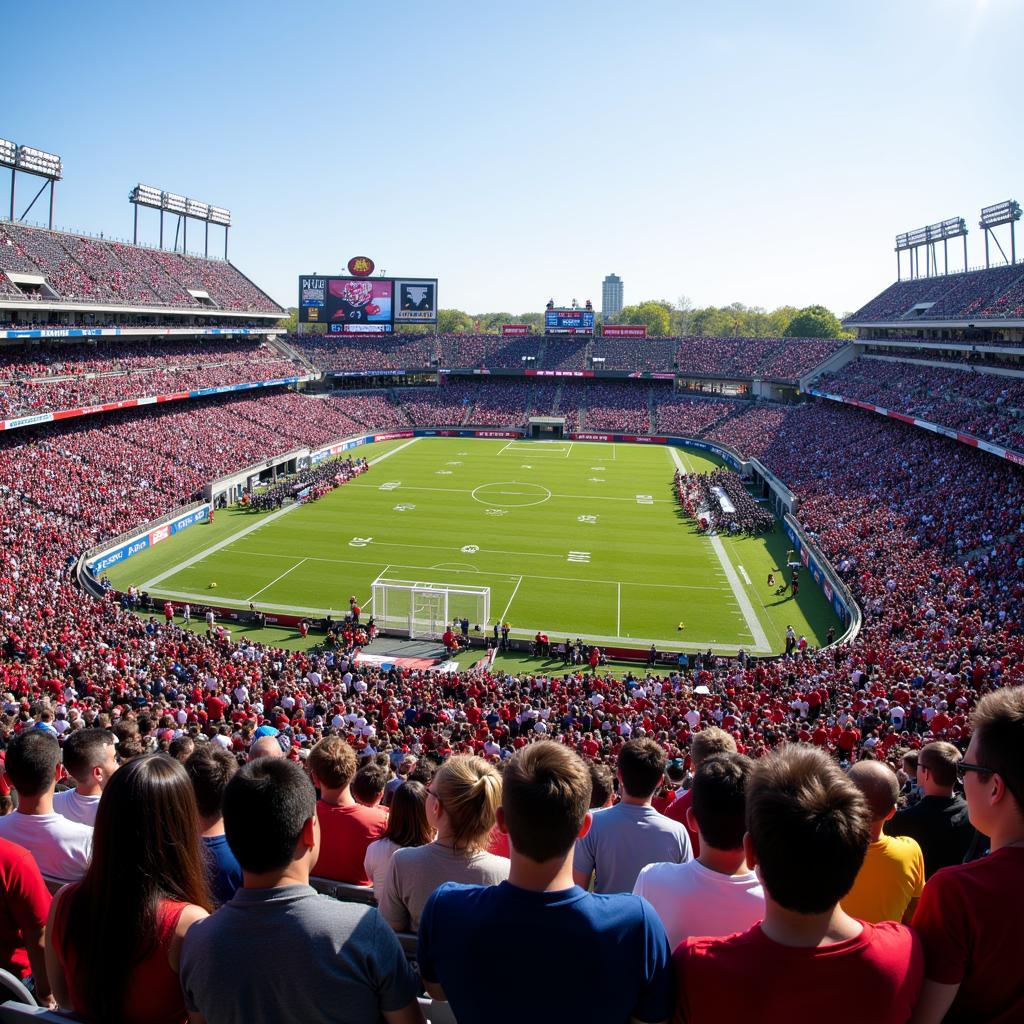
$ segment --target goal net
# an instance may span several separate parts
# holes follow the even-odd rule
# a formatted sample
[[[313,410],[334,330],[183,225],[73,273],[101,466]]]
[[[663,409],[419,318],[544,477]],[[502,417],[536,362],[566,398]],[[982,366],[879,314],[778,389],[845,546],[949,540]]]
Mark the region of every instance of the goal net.
[[[469,620],[471,630],[478,627],[485,631],[489,627],[490,605],[490,587],[381,578],[372,583],[372,613],[378,629],[384,632],[406,636],[411,639],[440,639],[448,626],[465,618]]]

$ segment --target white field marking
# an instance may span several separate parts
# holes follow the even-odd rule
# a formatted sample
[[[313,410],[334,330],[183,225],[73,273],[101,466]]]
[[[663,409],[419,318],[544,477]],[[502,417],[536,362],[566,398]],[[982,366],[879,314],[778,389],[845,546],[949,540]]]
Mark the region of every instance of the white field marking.
[[[743,589],[719,536],[714,535],[709,538],[713,550],[719,561],[749,630],[754,639],[756,647],[770,649],[766,633],[746,593]],[[677,449],[672,446],[669,451],[678,468],[683,471],[684,466]]]
[[[401,486],[401,481],[390,481],[379,485],[378,490],[383,491],[390,491],[396,489]]]
[[[602,483],[606,481],[603,478],[591,477],[588,482]]]
[[[438,563],[426,568],[433,569],[453,569],[462,572],[471,572],[478,573],[480,570],[468,563],[456,562],[450,562],[448,563]]]
[[[527,470],[532,470],[533,466],[529,464],[523,464],[522,463],[521,468]],[[502,493],[506,493],[508,492],[504,492]]]
[[[715,591],[719,593],[728,593],[725,587],[692,584],[658,583],[643,581],[623,581],[602,579],[524,574],[524,578],[550,581],[616,585],[621,582],[628,586],[640,586],[647,588]],[[316,556],[307,556],[309,560],[342,565],[379,565],[379,561],[364,561],[357,559],[341,559]],[[241,551],[237,553],[258,557],[275,558],[290,558],[294,556],[279,553],[252,551]],[[394,563],[389,567],[422,571],[424,566]],[[484,570],[481,574],[507,578],[510,573]],[[485,553],[505,553],[523,555],[523,552],[495,552],[489,549],[484,549]],[[436,548],[431,550],[445,551],[454,550],[450,548]],[[559,554],[547,557],[560,558]],[[383,541],[380,546],[387,546]]]
[[[401,503],[393,507],[393,511],[403,512],[412,511],[416,509],[416,504]]]
[[[404,443],[374,458],[368,460],[368,464],[372,466],[377,464],[408,447],[421,438],[412,438]]]
[[[646,505],[653,505],[654,500],[652,495],[648,495],[636,494],[636,500],[637,504]]]
[[[691,640],[680,641],[663,638],[641,638],[600,635],[581,633],[574,629],[560,631],[601,644],[613,644],[626,638],[632,642],[647,645],[654,643],[662,650],[711,650],[734,653],[738,645],[715,642]],[[292,612],[321,617],[337,613],[341,609],[275,604],[264,604],[264,608],[270,611]],[[209,594],[156,589],[153,596],[176,598],[202,604],[209,604]],[[539,629],[546,629],[550,635],[555,632],[549,626],[517,628],[510,630],[511,635],[524,638],[533,638]],[[217,604],[230,607],[246,608],[248,603],[242,600],[218,597]],[[745,645],[751,653],[760,653],[750,645]]]
[[[264,592],[304,563],[308,558],[303,558],[297,562],[283,573],[266,585],[254,593],[244,600],[251,602],[255,597]]]
[[[742,564],[737,565],[738,572],[744,580],[747,585],[752,585],[752,582],[747,572]]]
[[[617,583],[617,612],[616,633],[621,636],[621,583]]]
[[[577,522],[590,525],[597,525],[599,518],[597,515],[587,515],[585,514],[577,516]]]
[[[570,442],[569,445],[568,451],[566,453],[566,459],[570,456],[574,446],[574,442]]]
[[[613,460],[616,460],[617,458],[616,448],[616,444],[612,442],[612,452]]]
[[[498,622],[504,623],[523,579],[523,576],[520,575],[510,598]]]
[[[452,475],[452,471],[445,469],[441,469],[436,471],[436,475]]]
[[[606,467],[602,466],[591,466],[591,470],[595,472],[601,472],[606,471]]]
[[[373,594],[371,589],[371,596],[359,606],[362,608],[368,610],[373,604]],[[377,580],[373,581],[376,583],[381,577],[385,576],[390,565],[387,565],[383,571],[378,575]]]
[[[267,516],[203,550],[140,585],[139,589],[148,591],[173,575],[196,564],[208,556],[222,549],[300,507],[297,503],[271,513]]]
[[[373,540],[372,536],[368,537],[363,537],[355,536],[349,542],[349,546],[356,547],[367,547]]]
[[[445,465],[452,466],[458,466],[464,464],[459,460],[447,461]]]
[[[502,449],[499,450],[497,454],[500,455],[502,454],[514,444],[514,442],[510,440],[504,445]]]
[[[603,500],[635,502],[635,497],[597,495],[557,494],[551,493],[550,498],[568,499],[580,501]],[[430,487],[408,485],[402,487],[405,491],[423,491],[454,494],[469,494],[473,492],[465,489]],[[346,485],[346,489],[362,487],[373,487],[373,485],[350,483]],[[674,503],[674,499],[661,499],[655,498],[654,503]],[[479,486],[484,487],[496,486],[492,483]]]
[[[591,559],[591,555],[590,552],[582,551],[569,551],[567,558],[568,562],[582,563],[589,563]]]

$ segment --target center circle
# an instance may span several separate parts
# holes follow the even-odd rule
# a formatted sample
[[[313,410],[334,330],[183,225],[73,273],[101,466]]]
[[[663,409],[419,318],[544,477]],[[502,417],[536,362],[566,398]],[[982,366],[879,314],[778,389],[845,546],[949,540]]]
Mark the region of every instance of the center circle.
[[[540,504],[550,499],[552,495],[550,490],[538,484],[512,481],[492,483],[478,486],[470,493],[473,499],[488,506],[505,508],[526,507]],[[488,495],[494,495],[493,499]]]

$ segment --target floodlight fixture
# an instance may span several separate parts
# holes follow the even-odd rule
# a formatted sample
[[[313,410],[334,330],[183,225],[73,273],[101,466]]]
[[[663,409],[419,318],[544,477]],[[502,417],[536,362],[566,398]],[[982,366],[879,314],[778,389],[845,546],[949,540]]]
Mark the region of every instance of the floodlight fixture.
[[[1003,202],[995,204],[982,208],[979,227],[985,229],[1019,221],[1021,217],[1021,207],[1016,200],[1008,200]]]
[[[16,166],[17,146],[14,142],[4,139],[0,139],[0,166],[12,168]]]

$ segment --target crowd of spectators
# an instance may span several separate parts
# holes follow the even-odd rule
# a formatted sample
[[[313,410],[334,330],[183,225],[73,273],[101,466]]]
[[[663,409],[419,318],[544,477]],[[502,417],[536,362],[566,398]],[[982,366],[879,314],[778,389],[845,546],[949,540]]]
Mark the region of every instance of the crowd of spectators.
[[[692,336],[679,339],[676,357],[678,373],[742,378],[749,377],[795,380],[807,373],[848,343],[838,339],[790,338],[717,338]]]
[[[333,459],[312,467],[307,467],[290,478],[247,493],[243,496],[243,504],[254,511],[268,511],[282,508],[286,501],[313,501],[367,471],[369,467],[365,459],[348,458],[342,459]]]
[[[418,426],[458,426],[462,423],[472,404],[472,400],[467,387],[447,381],[440,386],[421,389],[403,389],[399,394],[401,405],[411,424]]]
[[[598,430],[619,431],[632,434],[649,434],[651,430],[650,410],[651,406],[651,388],[647,383],[635,382],[590,381],[586,383],[569,383],[564,386],[562,408],[567,410],[569,404],[583,410],[583,425],[585,430]]]
[[[199,307],[205,304],[190,291],[205,292],[214,306],[224,309],[282,313],[280,307],[229,262],[204,258],[5,222],[0,227],[0,271],[38,275],[42,274],[59,299],[123,305],[163,305]]]
[[[319,368],[328,372],[387,370],[424,370],[436,365],[436,353],[433,335],[399,333],[391,335],[336,335],[308,334],[288,336],[288,342]]]
[[[89,345],[66,346],[43,355],[9,350],[0,361],[0,418],[62,410],[213,387],[299,376],[303,368],[284,358],[274,349],[257,341],[243,339],[233,343],[160,342],[147,346],[104,346],[101,353]]]
[[[671,387],[666,389],[655,389],[655,423],[657,433],[680,436],[700,436],[710,427],[724,418],[735,414],[746,405],[730,401],[691,398],[677,394]]]
[[[1016,318],[1024,314],[1024,265],[1015,264],[961,273],[895,282],[848,318],[853,323],[892,321],[899,319],[995,319]],[[916,312],[916,306],[925,306]]]
[[[696,735],[719,727],[737,751],[760,759],[787,740],[816,746],[842,763],[901,762],[902,755],[943,741],[965,750],[978,697],[1024,681],[1020,609],[1024,600],[1024,473],[981,452],[856,409],[821,403],[792,409],[776,424],[766,424],[762,458],[800,496],[800,519],[855,594],[865,613],[859,638],[819,652],[802,645],[776,661],[702,659],[666,677],[575,672],[555,679],[539,668],[512,673],[478,670],[439,676],[423,670],[352,666],[350,644],[322,651],[286,651],[201,633],[126,612],[113,596],[95,601],[74,586],[68,565],[100,537],[122,532],[188,498],[208,478],[282,447],[280,435],[235,411],[242,405],[262,405],[261,423],[290,422],[301,431],[302,410],[323,404],[305,396],[271,394],[252,400],[214,399],[171,412],[165,409],[116,414],[65,427],[48,426],[0,439],[0,685],[4,698],[2,730],[8,740],[40,723],[59,734],[93,724],[116,731],[120,759],[202,737],[241,756],[258,743],[303,760],[324,737],[335,733],[365,755],[386,754],[391,764],[436,764],[464,755],[505,764],[544,737],[621,773],[628,740],[650,739],[660,758],[686,758]],[[417,913],[425,929],[424,979],[448,985],[442,923],[457,911],[427,901]],[[571,866],[603,887],[607,841],[599,831]],[[227,805],[228,837],[248,878],[258,869],[237,832]],[[438,833],[447,790],[428,794]],[[190,1000],[204,999],[199,981],[185,985]],[[445,991],[457,1006],[461,988]],[[258,820],[264,838],[272,820]]]
[[[866,402],[971,434],[1024,452],[1024,377],[982,373],[968,368],[946,368],[882,359],[863,358],[848,364],[839,372],[823,376],[816,384],[821,390]]]
[[[734,472],[720,468],[706,473],[686,473],[676,469],[674,482],[677,498],[691,520],[698,524],[701,530],[711,532],[745,533],[752,536],[773,530],[776,523],[772,512],[752,497]]]

